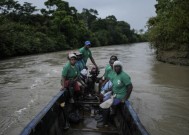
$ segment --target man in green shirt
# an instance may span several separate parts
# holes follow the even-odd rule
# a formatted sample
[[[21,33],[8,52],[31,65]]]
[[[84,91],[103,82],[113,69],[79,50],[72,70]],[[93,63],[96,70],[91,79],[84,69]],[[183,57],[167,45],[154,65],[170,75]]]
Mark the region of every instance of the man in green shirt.
[[[75,66],[76,60],[76,55],[74,54],[69,54],[69,60],[64,67],[62,71],[62,77],[61,81],[62,89],[66,89],[64,88],[68,89],[70,85],[71,82],[75,82],[71,84],[73,85],[75,91],[79,91],[80,90],[79,83],[77,82],[79,75],[79,71],[77,67]]]
[[[82,53],[84,62],[85,62],[86,65],[88,59],[89,57],[91,61],[95,66],[97,68],[98,68],[97,65],[94,60],[92,56],[91,50],[89,49],[91,45],[91,42],[89,41],[85,41],[85,46],[79,49],[79,52]]]
[[[112,112],[116,112],[117,109],[119,104],[122,102],[123,103],[129,98],[132,91],[133,86],[132,85],[131,80],[129,75],[122,70],[122,63],[119,61],[115,61],[113,65],[113,68],[115,72],[115,74],[112,80],[113,85],[112,89],[113,93],[114,96],[115,94],[115,97],[112,104],[111,109],[114,111]],[[103,122],[101,122],[97,123],[97,127],[102,127],[107,126],[110,118],[109,119],[110,114],[110,110],[109,108],[107,109],[103,109]],[[115,116],[115,114],[116,113],[113,113],[114,115],[111,116]]]
[[[132,89],[133,86],[132,85],[130,77],[127,73],[122,70],[122,63],[119,61],[115,61],[113,65],[115,72],[116,73],[113,80],[112,79],[113,86],[112,91],[113,89],[113,94],[117,94],[116,95],[115,99],[116,98],[122,101],[128,100],[128,99],[130,96]]]
[[[109,63],[106,67],[105,70],[105,74],[104,72],[103,78],[100,83],[101,83],[100,86],[102,86],[101,91],[102,95],[103,94],[107,91],[112,88],[112,80],[114,77],[115,71],[114,73],[113,67],[113,63],[117,60],[118,60],[117,56],[113,55],[110,57]]]
[[[76,92],[79,92],[80,91],[79,82],[77,81],[78,79],[79,73],[78,69],[75,65],[76,61],[76,57],[77,58],[75,54],[71,53],[68,56],[69,61],[67,62],[63,68],[62,73],[62,77],[61,81],[62,89],[60,90],[64,90],[64,100],[67,104],[67,102],[72,103],[74,103],[74,99],[73,98],[76,90]],[[69,112],[68,109],[65,109],[65,116],[66,116],[64,129],[68,129],[70,126],[68,116],[69,116]],[[65,108],[67,107],[66,105]]]
[[[105,93],[112,88],[112,82],[111,81],[114,77],[115,72],[114,72],[113,68],[113,64],[115,60],[110,60],[108,65],[106,66],[104,75],[104,79],[105,79],[102,84],[101,93],[104,94]]]
[[[71,89],[73,86],[73,88],[75,92],[79,92],[80,91],[80,87],[82,88],[87,86],[81,81],[81,80],[79,76],[80,75],[80,71],[79,70],[76,66],[77,57],[74,53],[70,53],[68,56],[69,61],[67,62],[63,68],[62,73],[61,86],[62,84],[62,90],[67,89],[69,89],[71,85]]]

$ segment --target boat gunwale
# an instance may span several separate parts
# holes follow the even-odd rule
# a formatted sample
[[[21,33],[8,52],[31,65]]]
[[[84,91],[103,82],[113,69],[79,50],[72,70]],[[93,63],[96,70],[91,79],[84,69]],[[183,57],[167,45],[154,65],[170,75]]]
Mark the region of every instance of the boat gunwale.
[[[59,91],[59,93],[55,95],[47,105],[33,118],[25,127],[20,134],[21,135],[28,135],[34,128],[42,119],[48,112],[61,96],[63,96],[64,91]]]
[[[142,134],[143,135],[149,135],[149,134],[145,128],[142,124],[137,114],[134,110],[129,101],[127,101],[129,100],[125,101],[125,104],[128,109],[128,110],[130,113],[133,119],[134,123],[136,123],[136,125]]]

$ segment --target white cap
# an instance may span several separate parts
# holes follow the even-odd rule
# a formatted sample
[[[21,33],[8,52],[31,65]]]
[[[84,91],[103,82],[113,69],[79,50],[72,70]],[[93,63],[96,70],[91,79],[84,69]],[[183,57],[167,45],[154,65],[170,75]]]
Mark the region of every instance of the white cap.
[[[77,58],[75,54],[71,53],[68,55],[69,57],[70,58],[74,57]]]
[[[74,53],[77,55],[81,55],[83,54],[78,51]]]
[[[122,63],[119,61],[115,61],[113,65],[113,67],[116,66],[121,66],[122,68]]]

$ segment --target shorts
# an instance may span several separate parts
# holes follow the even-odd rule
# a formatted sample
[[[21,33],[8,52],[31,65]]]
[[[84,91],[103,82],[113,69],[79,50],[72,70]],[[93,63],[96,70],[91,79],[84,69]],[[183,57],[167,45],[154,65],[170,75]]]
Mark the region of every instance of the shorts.
[[[112,94],[112,92],[110,91],[104,94],[103,102],[104,101],[105,101],[111,98]]]
[[[73,84],[74,91],[80,91],[80,86],[81,84],[77,81],[76,80]],[[65,80],[64,83],[65,88],[69,88],[70,82],[70,80]]]
[[[113,87],[111,86],[113,85],[111,81],[110,80],[104,84],[101,89],[101,92],[104,91],[108,90]]]

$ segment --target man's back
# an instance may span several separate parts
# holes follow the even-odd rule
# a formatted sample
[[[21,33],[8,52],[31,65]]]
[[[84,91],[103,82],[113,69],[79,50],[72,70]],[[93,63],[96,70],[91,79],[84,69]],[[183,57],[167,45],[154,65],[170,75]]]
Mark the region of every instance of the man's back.
[[[86,65],[88,58],[92,57],[92,54],[90,50],[85,48],[86,47],[83,47],[79,49],[79,52],[82,53],[84,62],[85,62]]]

